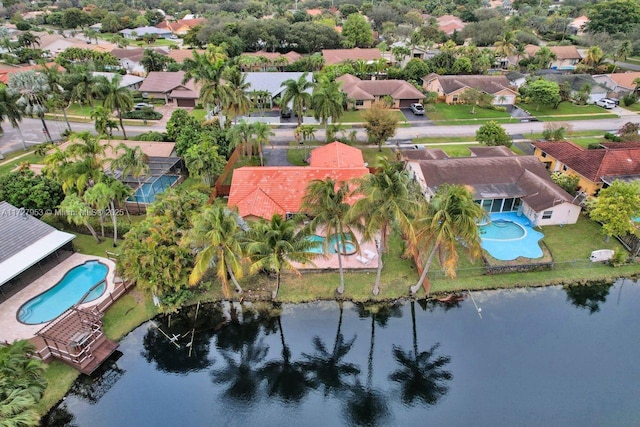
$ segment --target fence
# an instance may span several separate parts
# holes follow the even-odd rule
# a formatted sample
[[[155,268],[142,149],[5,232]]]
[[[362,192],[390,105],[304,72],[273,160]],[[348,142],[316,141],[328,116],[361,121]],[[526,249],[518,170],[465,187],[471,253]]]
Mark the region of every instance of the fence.
[[[132,283],[127,281],[123,281],[115,285],[113,292],[109,293],[106,299],[95,305],[90,308],[95,312],[103,313],[113,304],[124,294],[131,288],[134,287]]]

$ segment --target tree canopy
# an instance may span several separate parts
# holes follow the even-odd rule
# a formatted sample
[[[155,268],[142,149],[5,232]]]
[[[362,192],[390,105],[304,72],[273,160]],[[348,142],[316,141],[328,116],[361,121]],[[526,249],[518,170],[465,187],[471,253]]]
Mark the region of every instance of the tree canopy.
[[[489,121],[480,127],[476,132],[476,139],[481,143],[490,146],[494,146],[503,145],[509,147],[512,145],[511,137],[507,134],[505,130],[501,125],[494,121]]]
[[[600,190],[598,197],[591,201],[589,205],[590,208],[589,213],[590,217],[596,221],[603,223],[602,232],[608,236],[623,236],[628,233],[632,233],[636,230],[636,226],[632,219],[640,215],[640,184],[634,183],[628,183],[616,180],[607,188]]]

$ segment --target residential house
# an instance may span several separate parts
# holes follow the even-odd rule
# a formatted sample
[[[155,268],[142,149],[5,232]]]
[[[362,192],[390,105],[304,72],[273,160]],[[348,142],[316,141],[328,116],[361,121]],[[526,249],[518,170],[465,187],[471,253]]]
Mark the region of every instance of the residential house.
[[[72,251],[71,241],[75,238],[75,235],[57,230],[53,227],[28,214],[24,209],[18,208],[4,201],[0,201],[0,234],[2,241],[0,245],[0,297],[5,298],[16,291],[16,287],[23,285],[21,274],[30,270],[41,271],[40,263],[49,260],[55,260],[63,250]]]
[[[183,82],[185,75],[184,71],[176,72],[150,72],[139,88],[144,97],[163,98],[166,103],[172,102],[179,107],[195,107],[199,98],[199,89],[192,79],[184,83]]]
[[[118,32],[123,35],[125,38],[133,40],[141,38],[147,35],[152,36],[156,38],[162,38],[167,39],[172,38],[173,32],[168,29],[164,29],[156,27],[148,26],[139,27],[132,29],[125,29]]]
[[[0,83],[7,84],[9,79],[11,75],[17,73],[31,70],[35,70],[37,71],[42,70],[42,65],[38,64],[37,65],[21,66],[7,66],[0,69]],[[46,68],[54,67],[61,71],[65,71],[65,69],[54,62],[50,62],[45,64]]]
[[[607,88],[598,84],[591,75],[585,74],[561,74],[560,72],[556,72],[552,70],[542,70],[543,72],[539,75],[544,79],[558,83],[559,85],[568,84],[571,89],[571,96],[575,97],[578,92],[586,85],[591,86],[591,91],[587,103],[594,103],[601,98],[606,97],[608,92]]]
[[[438,30],[445,33],[447,36],[451,36],[455,32],[460,32],[466,25],[459,17],[452,15],[444,15],[437,18],[438,26]]]
[[[601,143],[602,149],[586,149],[566,140],[565,142],[537,142],[533,144],[535,148],[534,155],[545,164],[546,168],[551,171],[579,177],[579,186],[581,191],[591,196],[595,195],[601,188],[605,188],[617,179],[625,181],[635,181],[640,180],[640,143]]]
[[[549,50],[556,55],[557,58],[551,61],[549,68],[556,70],[567,71],[574,71],[578,63],[582,60],[582,56],[579,52],[576,46],[571,45],[569,46],[548,46]],[[530,57],[534,57],[536,52],[542,48],[538,46],[529,44],[525,46],[526,54]]]
[[[246,92],[259,91],[269,93],[269,104],[271,109],[277,102],[276,100],[281,98],[285,90],[285,86],[282,86],[285,81],[290,79],[297,80],[305,74],[301,72],[246,72],[246,83],[250,85]],[[312,82],[314,77],[308,72],[306,76],[307,81]],[[311,93],[312,89],[310,87],[306,92]]]
[[[583,35],[587,25],[589,21],[589,19],[586,15],[582,15],[572,20],[567,26],[567,32],[572,35]]]
[[[129,73],[142,76],[146,75],[146,71],[141,62],[143,56],[146,49],[142,48],[133,48],[129,49],[123,48],[115,48],[110,53],[118,59],[121,67]],[[158,53],[164,55],[168,55],[168,50],[160,49],[153,49]]]
[[[519,88],[526,83],[526,81],[527,75],[524,74],[519,72],[513,71],[511,71],[504,75],[509,81],[509,82],[512,87]]]
[[[173,22],[168,20],[163,21],[157,25],[157,28],[164,30],[169,30],[173,35],[183,36],[187,34],[189,30],[199,25],[203,25],[207,20],[204,18],[195,18],[193,19],[181,19]]]
[[[408,43],[403,41],[399,41],[394,43],[390,46],[390,50],[386,52],[382,52],[382,57],[387,60],[388,63],[404,67],[410,60],[415,58],[424,60],[428,60],[437,55],[439,51],[435,49],[428,49],[422,46],[412,46]],[[393,53],[393,49],[397,47],[409,48],[410,54],[398,61]]]
[[[193,59],[193,52],[197,52],[198,54],[202,54],[206,51],[202,49],[171,49],[168,53],[168,57],[172,59],[177,63],[181,64],[187,59]]]
[[[473,88],[483,93],[493,95],[493,104],[498,105],[514,105],[518,94],[511,85],[509,81],[505,76],[497,75],[452,75],[442,76],[432,73],[423,78],[423,88],[429,91],[438,93],[439,99],[449,104],[454,104],[460,102],[460,95],[469,88]]]
[[[469,147],[473,156],[449,158],[442,150],[401,150],[406,168],[421,188],[428,201],[442,184],[453,184],[469,186],[473,189],[474,199],[488,212],[516,212],[527,217],[534,226],[565,224],[575,224],[582,208],[573,202],[573,197],[558,186],[551,180],[548,172],[535,156],[517,156],[506,147]]]
[[[240,64],[242,71],[276,71],[280,70],[284,71],[284,68],[289,65],[302,58],[302,55],[294,51],[290,51],[285,54],[277,52],[269,52],[261,50],[256,52],[245,52],[240,56],[241,60],[241,64]],[[247,61],[243,63],[242,58],[255,58],[254,63]]]
[[[626,94],[637,90],[637,86],[634,82],[637,78],[640,82],[640,72],[627,72],[625,73],[614,73],[610,74],[594,75],[593,78],[597,83],[605,87],[616,94],[617,97],[621,97]]]
[[[310,182],[314,180],[322,180],[330,178],[338,182],[348,181],[365,176],[369,173],[363,158],[361,150],[338,142],[334,142],[312,150],[309,160],[309,166],[242,167],[234,170],[229,197],[228,206],[237,207],[240,215],[246,219],[257,219],[262,218],[269,219],[275,214],[290,216],[301,212],[302,199]],[[346,202],[351,203],[355,202],[356,197],[350,197]]]
[[[374,101],[378,101],[386,97],[390,97],[393,101],[392,108],[408,108],[413,103],[417,103],[421,102],[425,99],[425,95],[408,82],[401,80],[362,80],[350,74],[346,74],[337,78],[336,81],[341,82],[341,89],[346,95],[349,101],[350,107],[354,106],[359,109],[370,108]]]
[[[145,79],[142,77],[130,74],[121,75],[116,73],[104,72],[92,72],[93,77],[104,77],[108,80],[111,81],[116,75],[120,75],[121,77],[120,87],[124,87],[133,90],[137,90]]]
[[[88,49],[99,52],[109,52],[116,47],[114,44],[100,40],[99,44],[88,43],[84,40],[80,40],[75,38],[66,38],[57,34],[44,34],[40,36],[39,48],[48,53],[50,57],[55,57],[60,53],[70,48]]]
[[[368,63],[372,63],[382,58],[381,51],[377,48],[356,48],[350,49],[322,49],[322,55],[326,65],[332,65],[342,63],[348,61],[353,61],[362,60]]]

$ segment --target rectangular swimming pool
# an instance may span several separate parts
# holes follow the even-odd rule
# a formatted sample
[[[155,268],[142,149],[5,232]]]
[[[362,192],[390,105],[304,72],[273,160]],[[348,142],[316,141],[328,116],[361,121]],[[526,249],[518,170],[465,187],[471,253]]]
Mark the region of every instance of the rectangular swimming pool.
[[[173,185],[178,180],[178,176],[172,175],[164,175],[157,178],[156,181],[144,183],[135,191],[134,195],[126,200],[130,202],[147,203],[152,203],[155,199],[156,195],[160,194]]]

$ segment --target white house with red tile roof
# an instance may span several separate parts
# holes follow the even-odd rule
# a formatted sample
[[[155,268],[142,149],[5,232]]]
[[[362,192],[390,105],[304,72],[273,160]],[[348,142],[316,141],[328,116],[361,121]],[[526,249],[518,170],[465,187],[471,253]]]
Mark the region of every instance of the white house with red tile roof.
[[[271,218],[275,213],[284,216],[301,212],[301,204],[307,187],[311,181],[331,178],[338,182],[343,182],[364,176],[369,173],[369,169],[365,165],[362,153],[358,148],[348,146],[337,141],[315,149],[311,152],[309,166],[273,167],[244,167],[236,169],[233,174],[229,197],[228,205],[237,207],[241,217],[248,219]],[[349,203],[353,203],[357,198],[350,198]]]

